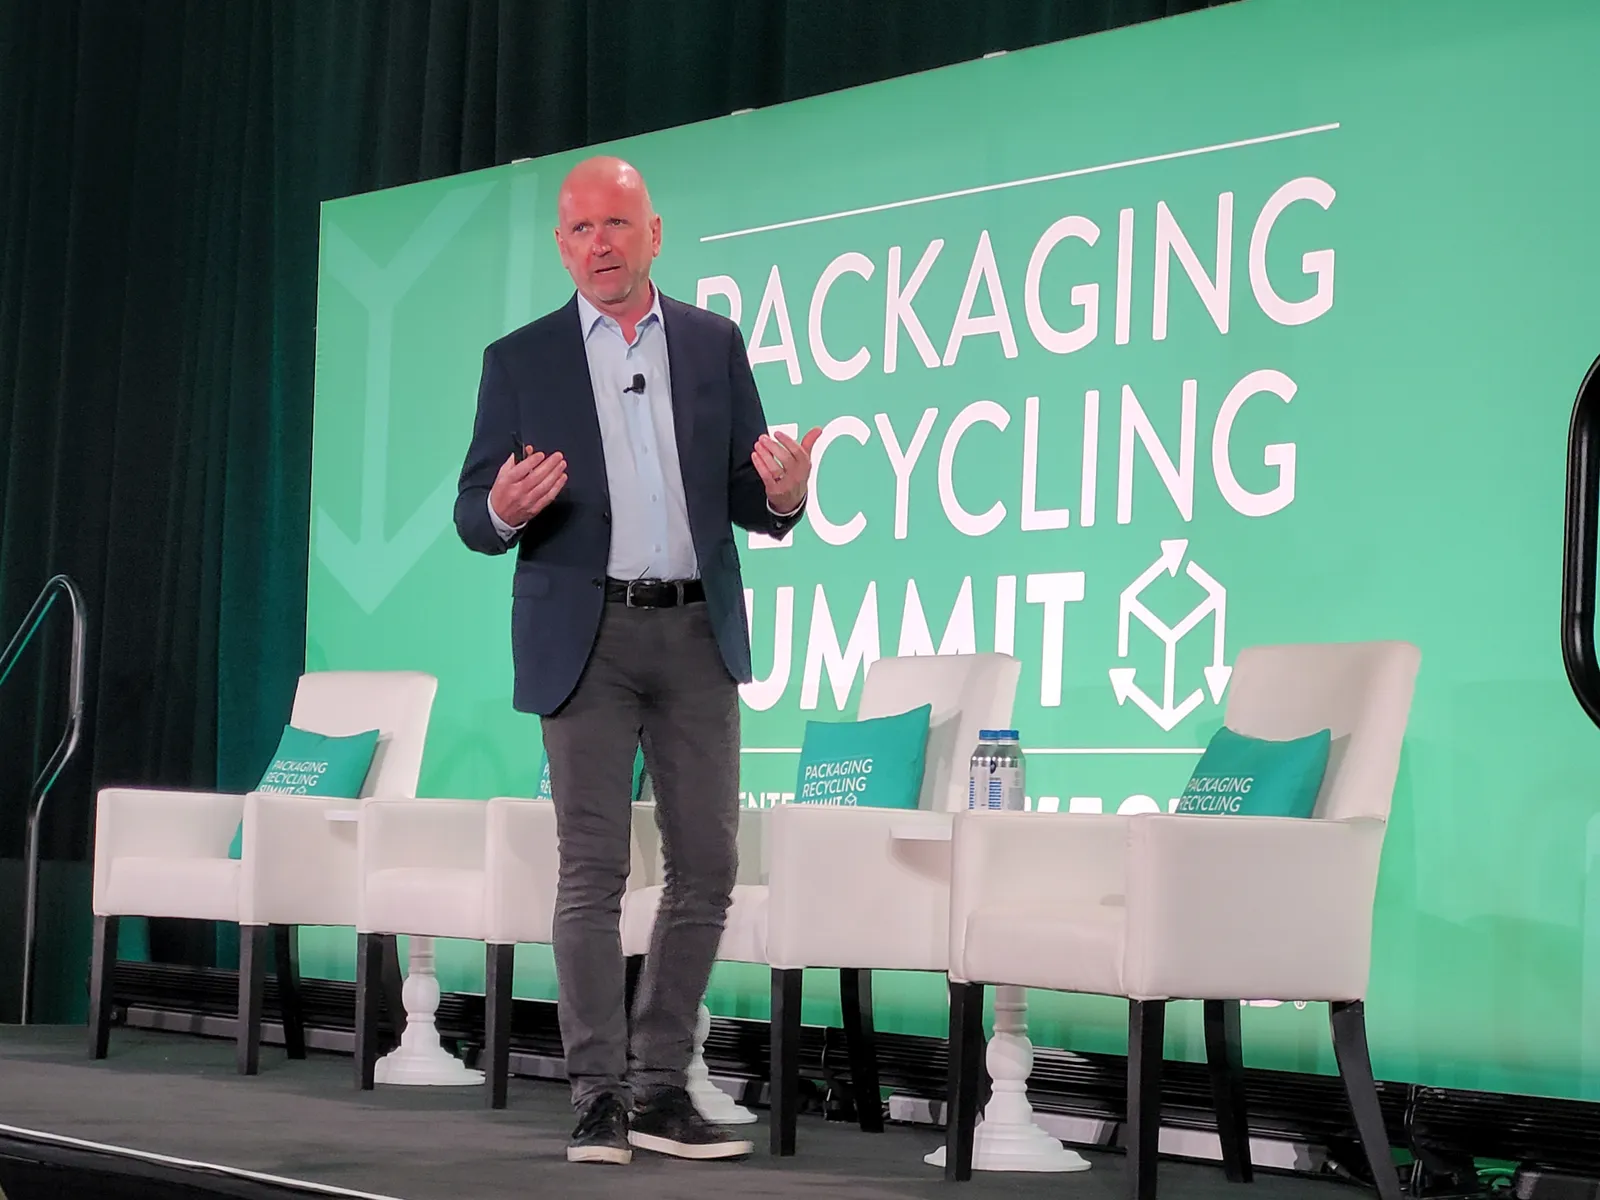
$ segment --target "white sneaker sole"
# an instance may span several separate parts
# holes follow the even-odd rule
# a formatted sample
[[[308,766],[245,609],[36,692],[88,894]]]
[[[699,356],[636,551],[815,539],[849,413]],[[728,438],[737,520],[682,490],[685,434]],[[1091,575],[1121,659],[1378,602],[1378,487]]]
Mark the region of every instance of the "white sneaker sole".
[[[632,1151],[625,1147],[589,1146],[567,1148],[567,1161],[575,1163],[598,1163],[624,1165],[631,1163]]]
[[[659,1136],[630,1132],[628,1141],[636,1148],[679,1158],[695,1160],[712,1160],[747,1156],[754,1150],[753,1142],[738,1140],[704,1144],[683,1143]]]

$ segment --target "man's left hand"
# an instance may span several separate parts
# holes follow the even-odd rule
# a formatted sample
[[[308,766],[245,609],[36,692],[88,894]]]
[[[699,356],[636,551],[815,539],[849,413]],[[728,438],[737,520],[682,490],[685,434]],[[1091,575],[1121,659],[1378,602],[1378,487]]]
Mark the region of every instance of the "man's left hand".
[[[798,509],[806,497],[811,473],[811,451],[821,433],[820,428],[813,428],[798,442],[782,432],[772,435],[761,435],[752,453],[752,461],[763,481],[769,504],[775,513],[788,514]]]

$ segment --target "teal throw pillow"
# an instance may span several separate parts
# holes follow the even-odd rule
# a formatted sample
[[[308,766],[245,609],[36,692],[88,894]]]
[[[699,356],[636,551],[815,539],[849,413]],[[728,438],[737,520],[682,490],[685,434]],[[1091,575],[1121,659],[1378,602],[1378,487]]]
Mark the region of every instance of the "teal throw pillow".
[[[379,733],[376,729],[348,736],[329,736],[286,726],[276,751],[254,791],[352,799],[359,796],[375,754]],[[242,851],[242,821],[229,848],[229,858],[239,859]]]
[[[1245,736],[1223,726],[1215,734],[1194,771],[1175,812],[1182,814],[1245,815],[1310,818],[1328,765],[1331,741],[1329,729],[1288,741],[1274,741]]]
[[[549,762],[548,755],[541,751],[541,762],[538,787],[535,798],[548,801],[552,799]],[[644,757],[642,747],[637,750],[633,769],[632,786],[632,799],[636,802],[640,799],[644,772]]]
[[[850,722],[807,722],[793,803],[861,807],[916,809],[922,785],[932,705],[924,705],[903,714]]]

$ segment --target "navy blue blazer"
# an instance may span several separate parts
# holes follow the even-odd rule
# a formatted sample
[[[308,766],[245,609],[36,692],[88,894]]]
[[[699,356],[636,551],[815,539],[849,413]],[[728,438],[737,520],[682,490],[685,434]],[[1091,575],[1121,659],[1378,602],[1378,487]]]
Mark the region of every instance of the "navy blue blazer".
[[[513,539],[517,560],[512,589],[513,705],[519,711],[549,715],[571,696],[588,662],[600,625],[610,544],[610,499],[600,430],[576,296],[565,306],[495,341],[485,349],[474,430],[459,480],[454,522],[466,547],[492,556],[509,550],[488,516],[487,497],[517,433],[537,451],[564,453],[568,464],[568,481],[555,500]],[[741,333],[734,322],[661,295],[661,309],[669,356],[675,435],[691,533],[712,626],[729,674],[740,683],[751,679],[751,659],[741,571],[732,526],[780,537],[800,519],[774,516],[750,454],[759,436],[768,429]]]

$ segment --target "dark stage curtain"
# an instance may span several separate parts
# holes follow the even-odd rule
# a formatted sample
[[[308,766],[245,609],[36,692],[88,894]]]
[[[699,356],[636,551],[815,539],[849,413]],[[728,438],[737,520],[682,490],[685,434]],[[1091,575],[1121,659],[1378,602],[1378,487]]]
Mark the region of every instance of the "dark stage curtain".
[[[87,736],[58,787],[45,828],[46,857],[81,862],[91,847],[94,789],[112,783],[241,788],[254,783],[281,730],[303,662],[318,206],[322,200],[554,152],[1206,6],[1204,0],[288,0],[0,0],[0,641],[9,637],[47,577],[65,571],[84,589],[90,620]],[[61,730],[63,633],[53,631],[0,690],[0,860],[22,855],[24,798]]]

